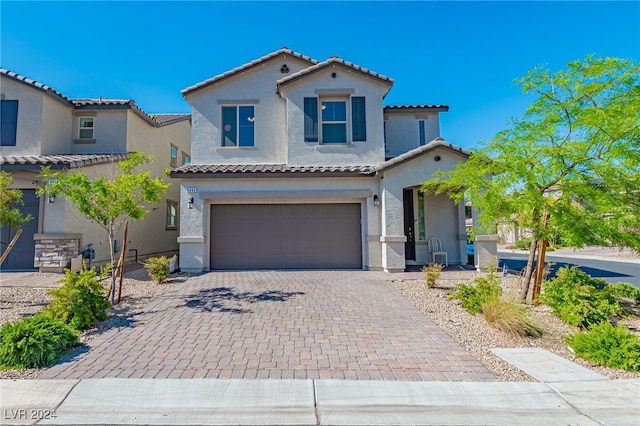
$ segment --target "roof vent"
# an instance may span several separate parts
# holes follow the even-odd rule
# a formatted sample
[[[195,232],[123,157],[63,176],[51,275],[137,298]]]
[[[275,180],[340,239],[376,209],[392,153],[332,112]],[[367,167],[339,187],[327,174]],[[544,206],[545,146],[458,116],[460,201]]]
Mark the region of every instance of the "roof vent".
[[[280,72],[284,74],[286,74],[290,72],[289,68],[288,68],[287,64],[283,64],[281,67]]]

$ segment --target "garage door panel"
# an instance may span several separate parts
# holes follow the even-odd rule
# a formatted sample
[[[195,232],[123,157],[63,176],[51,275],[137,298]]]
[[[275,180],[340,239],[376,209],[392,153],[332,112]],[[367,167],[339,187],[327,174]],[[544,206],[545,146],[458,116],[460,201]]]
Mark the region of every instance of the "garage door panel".
[[[362,268],[360,212],[360,204],[276,204],[274,205],[213,205],[211,212],[211,269],[311,268]]]

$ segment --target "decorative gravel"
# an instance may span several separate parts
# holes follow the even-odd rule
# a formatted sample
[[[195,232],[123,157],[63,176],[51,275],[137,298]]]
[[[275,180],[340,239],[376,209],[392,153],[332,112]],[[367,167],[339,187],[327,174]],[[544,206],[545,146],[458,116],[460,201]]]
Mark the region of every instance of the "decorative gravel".
[[[563,340],[566,335],[576,333],[578,329],[565,323],[551,313],[550,307],[544,305],[527,307],[531,320],[545,330],[543,338],[518,338],[489,326],[481,314],[473,316],[460,306],[459,300],[449,300],[449,296],[456,291],[458,283],[469,283],[482,274],[475,271],[466,271],[454,272],[444,271],[437,283],[437,288],[428,288],[423,280],[396,280],[391,283],[402,295],[474,356],[502,381],[520,381],[533,382],[537,380],[492,353],[493,348],[517,348],[535,347],[545,349],[580,365],[612,379],[640,378],[640,374],[595,365],[574,355]],[[508,276],[502,280],[503,292],[507,297],[516,293],[520,277]],[[640,317],[636,315],[623,321],[635,332],[640,334]]]
[[[188,279],[188,274],[173,274],[164,284],[157,284],[150,279],[145,269],[137,269],[130,272],[125,273],[123,281],[121,302],[108,312],[111,318],[97,324],[97,326],[82,333],[79,337],[80,343],[87,343],[110,328],[126,326],[132,316],[139,312],[147,305],[157,298]],[[0,288],[0,326],[7,322],[13,322],[27,316],[31,316],[48,304],[51,298],[46,288],[20,287],[4,287]],[[38,377],[39,369],[27,369],[25,370],[8,370],[0,371],[0,379],[33,379]],[[111,282],[107,279],[103,282],[108,286]]]

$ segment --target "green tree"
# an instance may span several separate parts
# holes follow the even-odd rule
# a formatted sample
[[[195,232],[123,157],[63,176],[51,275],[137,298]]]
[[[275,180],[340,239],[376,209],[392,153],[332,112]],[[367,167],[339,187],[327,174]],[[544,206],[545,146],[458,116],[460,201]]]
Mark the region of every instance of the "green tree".
[[[628,247],[640,252],[640,67],[628,60],[588,56],[583,60],[570,62],[565,69],[553,73],[538,67],[518,81],[524,93],[536,97],[521,118],[512,119],[510,128],[499,133],[489,143],[482,143],[466,162],[458,165],[451,171],[440,173],[422,185],[422,190],[429,193],[446,193],[458,203],[467,196],[478,210],[481,230],[495,232],[495,220],[514,220],[521,227],[531,229],[532,238],[526,270],[520,294],[523,299],[533,300],[538,296],[531,285],[536,250],[540,251],[537,266],[544,265],[544,249],[550,237],[559,237],[565,245],[572,247],[595,245]]]
[[[84,216],[96,223],[106,231],[110,249],[110,255],[112,271],[111,298],[111,304],[115,303],[116,278],[113,272],[114,263],[114,239],[121,230],[125,222],[132,220],[136,221],[144,218],[148,212],[147,205],[159,202],[167,191],[169,186],[162,178],[152,178],[150,171],[144,171],[136,174],[135,170],[140,166],[153,161],[153,157],[136,152],[132,152],[127,160],[118,163],[112,177],[101,176],[93,179],[87,174],[76,171],[66,172],[62,171],[52,172],[49,168],[45,168],[42,174],[48,185],[40,190],[40,193],[47,193],[65,197],[75,205],[80,215]]]
[[[8,226],[18,230],[15,236],[0,258],[0,264],[5,260],[10,251],[22,232],[21,229],[24,224],[34,218],[30,215],[24,216],[18,207],[24,205],[22,198],[22,192],[17,189],[9,189],[14,182],[13,177],[8,173],[4,171],[0,171],[0,227]]]

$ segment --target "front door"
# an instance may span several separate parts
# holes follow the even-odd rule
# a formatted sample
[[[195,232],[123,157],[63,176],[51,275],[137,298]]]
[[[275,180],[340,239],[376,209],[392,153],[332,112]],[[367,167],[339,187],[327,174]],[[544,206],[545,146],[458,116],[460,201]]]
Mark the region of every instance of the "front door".
[[[35,243],[33,238],[38,230],[39,210],[40,200],[35,190],[22,190],[24,206],[18,207],[23,215],[31,214],[33,219],[23,225],[23,232],[12,249],[2,265],[0,265],[0,270],[5,271],[34,270]],[[0,252],[4,253],[17,231],[17,229],[13,229],[6,225],[0,230]]]
[[[403,192],[404,216],[404,229],[406,238],[405,247],[405,260],[416,260],[415,241],[415,231],[414,227],[415,223],[414,211],[413,190],[411,189],[405,189]]]

